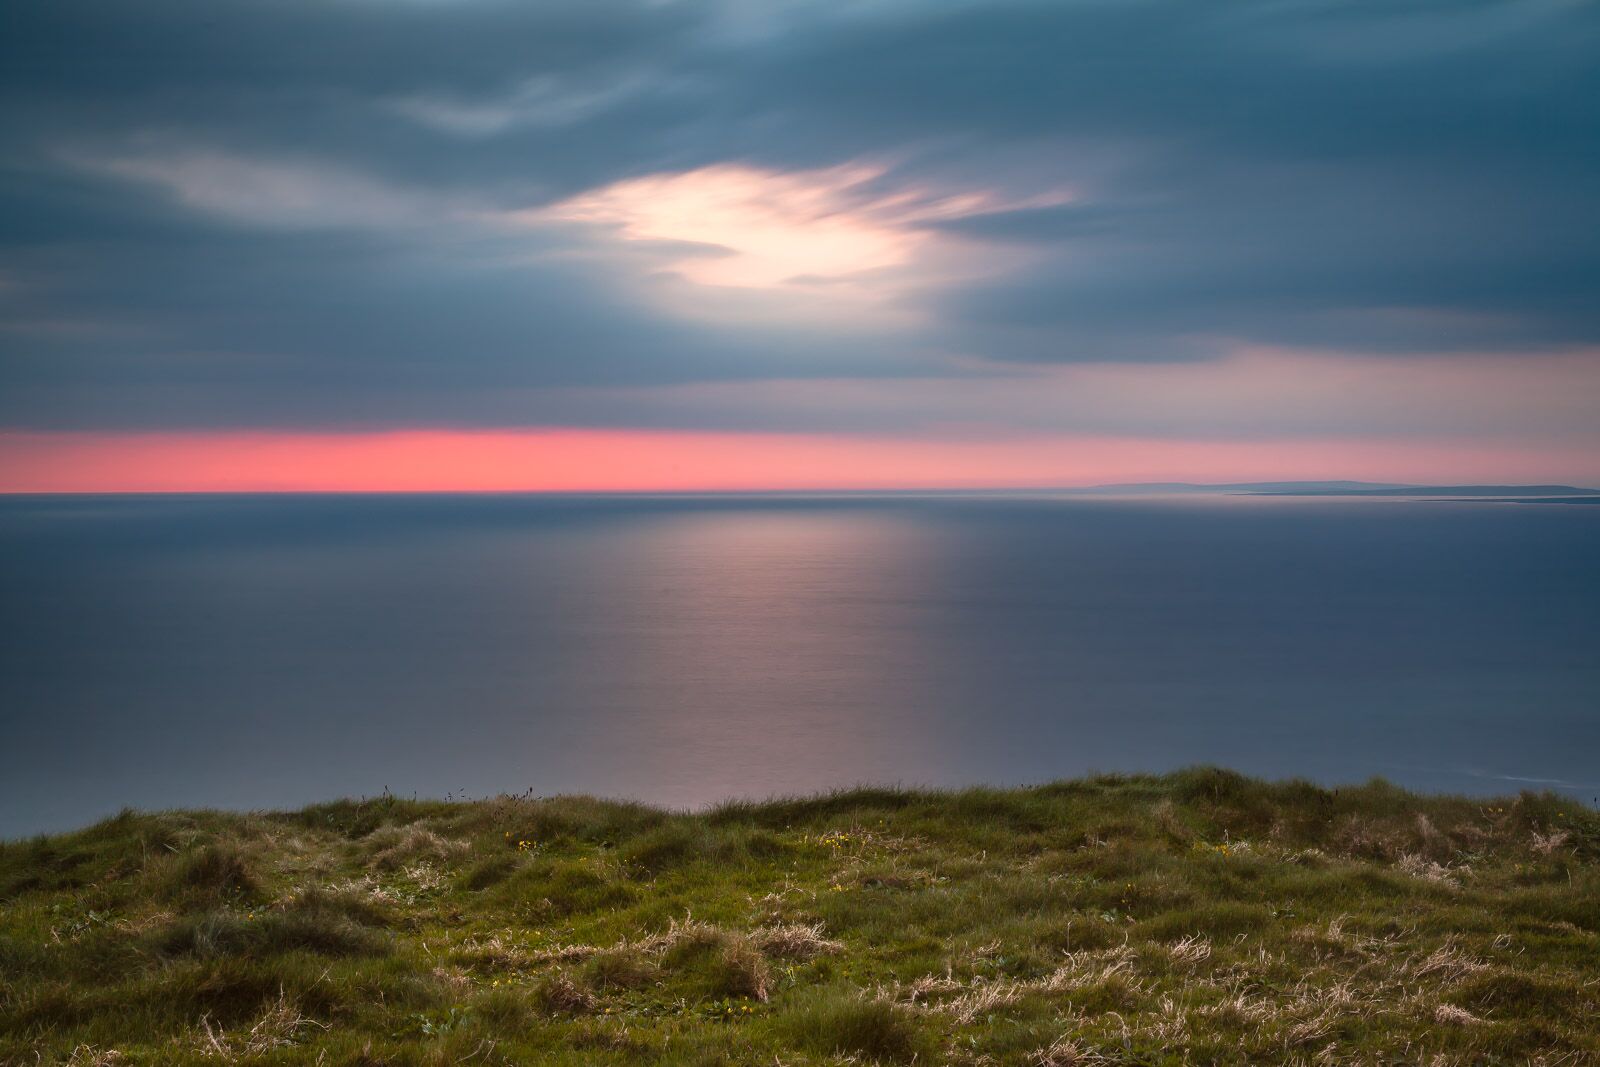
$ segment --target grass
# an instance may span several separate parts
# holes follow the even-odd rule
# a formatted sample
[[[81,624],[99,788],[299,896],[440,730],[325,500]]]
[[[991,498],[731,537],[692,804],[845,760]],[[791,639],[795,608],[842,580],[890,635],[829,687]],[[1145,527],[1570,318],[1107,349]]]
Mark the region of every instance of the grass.
[[[463,802],[347,801],[281,814],[126,813],[79,832],[0,845],[0,1064],[784,1064],[894,1063],[1000,1065],[1283,1063],[1600,1064],[1600,813],[1548,794],[1491,801],[1411,795],[1379,781],[1350,790],[1257,781],[1205,767],[1162,777],[1104,777],[1025,789],[939,793],[873,789],[680,814],[580,797]]]

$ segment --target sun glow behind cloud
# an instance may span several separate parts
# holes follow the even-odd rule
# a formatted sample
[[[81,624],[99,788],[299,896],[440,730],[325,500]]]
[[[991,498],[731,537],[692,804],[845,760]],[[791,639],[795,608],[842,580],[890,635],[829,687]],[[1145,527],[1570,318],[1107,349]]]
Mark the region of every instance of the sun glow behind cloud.
[[[931,269],[937,245],[946,240],[925,224],[1020,206],[986,190],[940,193],[919,186],[885,190],[886,166],[856,162],[826,169],[782,172],[732,162],[679,173],[664,173],[616,182],[521,216],[525,221],[589,223],[612,227],[625,242],[670,242],[691,247],[674,250],[669,267],[690,282],[706,286],[759,289],[836,288],[842,284],[857,292],[900,280],[913,268]],[[1028,203],[1063,203],[1068,196],[1057,192]]]

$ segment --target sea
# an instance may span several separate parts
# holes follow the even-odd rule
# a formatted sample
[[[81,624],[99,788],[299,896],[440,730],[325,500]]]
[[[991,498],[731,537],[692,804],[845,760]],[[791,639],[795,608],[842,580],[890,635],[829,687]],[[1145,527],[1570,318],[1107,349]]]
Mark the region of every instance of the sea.
[[[502,793],[587,793],[680,808],[870,784],[939,787],[1030,784],[1094,773],[1160,772],[1200,763],[1339,786],[1379,776],[1414,790],[1483,794],[1549,789],[1592,804],[1600,794],[1600,507],[1558,503],[1204,494],[1040,494],[603,496],[469,495],[12,496],[0,499],[0,838],[74,829],[124,808],[283,809],[346,796],[479,797]]]

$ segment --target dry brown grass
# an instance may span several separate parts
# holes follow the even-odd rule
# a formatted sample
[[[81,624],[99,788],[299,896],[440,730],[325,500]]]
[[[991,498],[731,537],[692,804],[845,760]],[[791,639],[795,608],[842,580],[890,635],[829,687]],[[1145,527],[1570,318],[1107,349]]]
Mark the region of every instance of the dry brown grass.
[[[216,1026],[208,1016],[202,1016],[197,1033],[192,1040],[194,1047],[205,1056],[218,1058],[230,1063],[295,1045],[311,1031],[329,1029],[330,1024],[315,1020],[303,1014],[295,1003],[281,989],[276,1000],[270,1005],[246,1028],[230,1032]]]
[[[594,993],[567,972],[556,972],[541,980],[534,989],[534,998],[542,1010],[550,1014],[565,1014],[570,1015],[585,1014],[593,1011],[597,1002]]]
[[[390,871],[420,864],[447,864],[464,858],[470,852],[471,844],[466,840],[447,838],[430,829],[420,826],[387,825],[373,832],[363,843],[369,856],[368,867],[382,871]]]
[[[796,961],[808,961],[821,956],[843,953],[845,947],[842,943],[824,936],[822,922],[808,924],[794,923],[759,927],[750,934],[751,941],[768,957]]]

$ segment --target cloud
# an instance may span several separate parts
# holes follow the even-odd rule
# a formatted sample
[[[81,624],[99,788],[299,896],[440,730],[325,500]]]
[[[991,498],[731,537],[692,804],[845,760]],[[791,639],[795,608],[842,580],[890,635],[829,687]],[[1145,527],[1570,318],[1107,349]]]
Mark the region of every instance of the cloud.
[[[1125,437],[1276,441],[1352,433],[1389,439],[1474,438],[1506,444],[1522,439],[1600,455],[1600,426],[1592,416],[1600,405],[1600,352],[1439,354],[1396,360],[1343,352],[1252,348],[1235,350],[1218,359],[1174,365],[1117,363],[1024,366],[1009,374],[689,383],[654,388],[564,389],[541,399],[546,417],[579,424],[712,427],[723,430],[846,431],[865,426],[883,434],[981,439],[998,435],[1085,433]]]
[[[1057,402],[1061,427],[1143,420],[1194,369],[1234,367],[1240,350],[1321,350],[1365,383],[1384,382],[1384,362],[1513,366],[1563,381],[1552,360],[1590,360],[1600,347],[1600,8],[1548,0],[1364,3],[887,0],[837,5],[722,0],[382,3],[365,0],[147,0],[20,0],[0,41],[0,425],[448,423],[468,425],[551,419],[570,401],[596,419],[800,420],[802,414],[756,403],[762,389],[834,389],[805,419],[895,423],[897,383],[924,382],[946,424],[1042,419]],[[1290,405],[1306,423],[1361,425],[1377,390],[1331,387],[1340,403]],[[729,390],[726,410],[636,404],[633,390]],[[1512,411],[1487,375],[1467,375],[1486,396],[1451,393],[1462,410]],[[1076,381],[1099,408],[1038,383],[1081,365]],[[1091,389],[1095,367],[1136,385]],[[1534,434],[1534,405],[1515,409]]]
[[[82,169],[160,187],[186,207],[249,225],[293,228],[402,227],[433,219],[441,209],[426,196],[389,185],[359,173],[315,161],[250,158],[207,149],[181,148],[174,150],[150,150],[124,154],[66,153],[70,162]]]
[[[463,137],[478,138],[498,135],[519,126],[546,127],[566,126],[588,119],[639,93],[667,91],[670,87],[637,71],[588,84],[555,75],[539,75],[529,79],[502,96],[483,99],[461,99],[437,95],[408,95],[389,100],[389,106],[397,113],[434,130]]]

